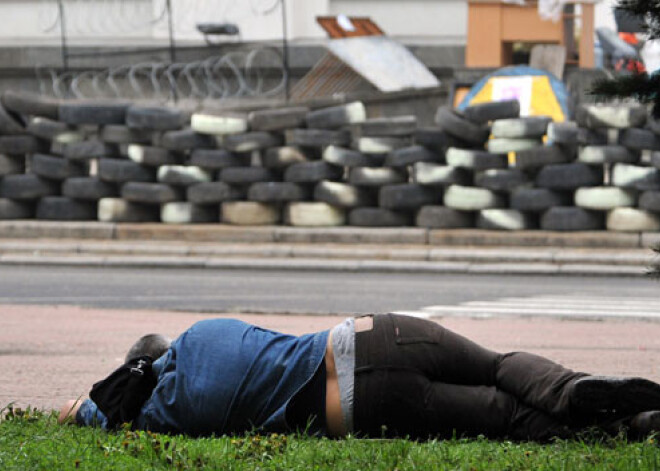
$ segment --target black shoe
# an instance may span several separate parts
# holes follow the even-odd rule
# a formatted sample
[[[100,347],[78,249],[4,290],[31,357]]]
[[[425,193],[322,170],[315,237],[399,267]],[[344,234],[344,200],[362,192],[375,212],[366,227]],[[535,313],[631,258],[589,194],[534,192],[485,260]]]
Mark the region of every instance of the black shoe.
[[[630,419],[629,432],[628,431],[629,437],[637,439],[643,439],[654,433],[660,432],[660,411],[656,410],[651,411],[647,411],[639,413]]]
[[[630,377],[586,376],[575,381],[572,388],[570,402],[575,411],[614,411],[634,414],[645,411],[660,410],[660,385],[644,378]]]

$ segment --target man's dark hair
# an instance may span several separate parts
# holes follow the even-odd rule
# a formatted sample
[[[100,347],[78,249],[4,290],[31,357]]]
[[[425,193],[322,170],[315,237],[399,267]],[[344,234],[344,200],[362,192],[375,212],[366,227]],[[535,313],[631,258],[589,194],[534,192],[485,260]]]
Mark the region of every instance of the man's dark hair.
[[[151,357],[154,361],[165,353],[169,348],[171,344],[171,340],[166,336],[159,334],[148,334],[143,336],[136,342],[133,345],[129,350],[126,356],[125,361],[126,363],[138,357],[146,355]]]

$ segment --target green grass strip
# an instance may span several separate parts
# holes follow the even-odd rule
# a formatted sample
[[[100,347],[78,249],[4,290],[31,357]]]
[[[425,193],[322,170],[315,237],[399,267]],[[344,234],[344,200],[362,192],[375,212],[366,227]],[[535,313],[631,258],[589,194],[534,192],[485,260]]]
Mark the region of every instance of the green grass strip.
[[[24,411],[6,409],[0,425],[0,470],[65,470],[70,469],[109,470],[165,469],[278,470],[315,470],[330,469],[353,470],[569,470],[596,469],[627,470],[660,470],[660,450],[654,436],[642,442],[628,442],[624,437],[606,438],[595,435],[572,441],[558,440],[549,444],[521,443],[480,439],[467,440],[459,439],[418,442],[407,440],[369,440],[350,437],[340,440],[292,435],[270,435],[248,434],[242,436],[199,439],[131,431],[127,429],[109,433],[98,429],[58,425],[55,413],[45,413],[31,409]]]

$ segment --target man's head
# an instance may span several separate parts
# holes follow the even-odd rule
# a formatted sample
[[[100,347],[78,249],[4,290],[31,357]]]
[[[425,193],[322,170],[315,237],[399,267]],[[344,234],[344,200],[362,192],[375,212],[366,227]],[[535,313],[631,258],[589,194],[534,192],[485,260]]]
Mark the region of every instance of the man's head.
[[[140,356],[149,355],[154,361],[165,353],[169,348],[171,344],[171,340],[166,336],[159,334],[147,334],[140,338],[129,350],[124,361],[127,362]]]

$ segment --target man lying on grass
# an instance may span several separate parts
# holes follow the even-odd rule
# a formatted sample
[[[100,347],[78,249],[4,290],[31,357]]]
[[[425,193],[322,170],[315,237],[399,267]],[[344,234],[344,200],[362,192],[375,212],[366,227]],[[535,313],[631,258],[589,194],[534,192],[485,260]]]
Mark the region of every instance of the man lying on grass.
[[[215,319],[198,322],[170,344],[158,336],[144,336],[128,353],[129,366],[106,381],[116,388],[90,394],[99,400],[69,401],[61,410],[60,421],[111,428],[130,421],[135,429],[200,436],[243,433],[247,431],[280,432],[302,431],[339,438],[349,433],[364,437],[405,437],[418,438],[484,435],[489,438],[544,441],[553,437],[568,438],[586,428],[597,427],[613,435],[625,428],[631,438],[641,438],[660,428],[660,385],[645,379],[593,376],[573,371],[537,355],[521,352],[501,354],[484,348],[434,322],[406,316],[388,314],[348,319],[330,330],[296,337],[279,333],[230,319]]]

